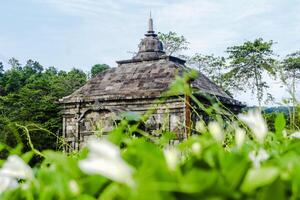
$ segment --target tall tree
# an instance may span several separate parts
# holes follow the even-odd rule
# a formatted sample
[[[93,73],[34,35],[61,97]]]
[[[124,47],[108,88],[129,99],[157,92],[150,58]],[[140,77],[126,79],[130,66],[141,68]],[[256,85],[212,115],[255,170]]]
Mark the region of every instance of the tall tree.
[[[229,59],[230,63],[229,68],[230,71],[225,74],[225,78],[230,81],[232,88],[239,90],[246,91],[249,87],[254,95],[255,93],[260,109],[264,97],[264,93],[269,86],[263,79],[263,72],[274,76],[274,62],[275,64],[274,54],[272,49],[273,41],[264,41],[261,37],[252,41],[248,41],[241,45],[231,47],[227,48],[227,52],[229,55]],[[271,94],[268,94],[269,99]]]
[[[110,68],[110,66],[106,64],[95,64],[93,67],[92,65],[91,72],[92,77],[94,77],[98,74],[105,70]]]
[[[296,89],[296,85],[299,80],[300,80],[300,51],[297,51],[286,56],[284,60],[281,62],[280,67],[280,77],[282,81],[286,87],[288,91],[291,96],[291,101],[293,106],[293,110],[291,116],[291,123],[294,128],[295,128],[296,124],[296,115],[297,99],[296,94],[297,96]]]
[[[188,49],[188,45],[189,43],[184,36],[180,36],[175,32],[170,31],[167,33],[163,33],[159,32],[158,35],[158,37],[163,44],[164,49],[167,55],[170,55],[177,54],[183,50],[187,50]]]

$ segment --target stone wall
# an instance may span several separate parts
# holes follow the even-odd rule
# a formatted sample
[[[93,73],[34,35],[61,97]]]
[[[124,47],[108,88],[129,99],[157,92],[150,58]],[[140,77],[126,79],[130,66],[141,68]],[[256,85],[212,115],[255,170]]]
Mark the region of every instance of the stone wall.
[[[84,146],[88,138],[95,136],[95,135],[105,137],[121,119],[121,114],[125,112],[133,112],[140,115],[145,114],[148,110],[154,109],[153,112],[144,124],[146,131],[154,135],[158,135],[158,130],[163,130],[174,131],[177,135],[177,139],[178,141],[186,138],[184,124],[185,126],[185,104],[183,99],[177,97],[173,97],[158,105],[156,99],[141,99],[123,100],[87,102],[80,102],[68,104],[64,104],[63,117],[63,134],[68,145],[66,145],[66,150],[70,151],[74,149],[77,150]]]

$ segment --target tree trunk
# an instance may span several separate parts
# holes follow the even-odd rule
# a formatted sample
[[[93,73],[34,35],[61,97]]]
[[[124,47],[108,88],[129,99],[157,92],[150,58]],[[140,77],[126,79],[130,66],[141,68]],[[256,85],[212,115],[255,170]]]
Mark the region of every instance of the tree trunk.
[[[261,110],[261,99],[259,90],[259,86],[258,73],[256,65],[254,69],[255,76],[255,80],[256,92],[256,96],[258,101],[259,107],[260,112]]]
[[[294,130],[295,128],[296,112],[296,99],[295,94],[296,96],[295,92],[296,94],[295,81],[295,70],[293,70],[292,86],[292,107],[293,105],[292,112],[292,126]]]

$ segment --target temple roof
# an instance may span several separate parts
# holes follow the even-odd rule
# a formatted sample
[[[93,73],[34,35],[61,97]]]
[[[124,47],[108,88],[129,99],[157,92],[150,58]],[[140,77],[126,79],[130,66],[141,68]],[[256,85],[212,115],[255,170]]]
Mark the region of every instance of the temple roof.
[[[185,61],[179,58],[171,56],[167,56],[163,50],[163,45],[153,30],[153,22],[150,16],[149,23],[149,28],[145,36],[141,41],[137,55],[128,60],[117,61],[119,66],[117,67],[106,70],[90,80],[82,87],[70,95],[60,99],[60,103],[69,103],[81,101],[109,100],[126,99],[156,98],[161,96],[164,92],[168,90],[170,85],[175,79],[177,75],[181,75],[185,72],[191,70],[185,66]],[[199,73],[197,78],[194,79],[191,83],[192,88],[199,90],[200,92],[218,97],[222,101],[228,104],[237,105],[242,105],[241,103],[233,99],[218,86],[201,73]]]
[[[153,59],[163,55],[165,55],[165,53],[163,50],[163,46],[162,42],[158,39],[157,35],[153,29],[153,21],[150,14],[150,16],[148,24],[148,30],[146,34],[145,33],[145,38],[142,39],[138,47],[139,47],[139,51],[138,51],[137,55],[134,56],[133,59]]]

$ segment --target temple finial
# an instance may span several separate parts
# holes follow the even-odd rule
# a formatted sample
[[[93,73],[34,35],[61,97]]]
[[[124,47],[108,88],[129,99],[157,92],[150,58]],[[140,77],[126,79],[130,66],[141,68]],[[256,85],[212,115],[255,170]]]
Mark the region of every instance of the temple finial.
[[[150,12],[150,16],[148,24],[148,33],[154,33],[153,26],[153,20],[151,14],[151,9]]]

